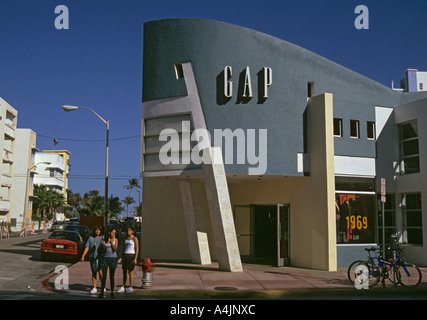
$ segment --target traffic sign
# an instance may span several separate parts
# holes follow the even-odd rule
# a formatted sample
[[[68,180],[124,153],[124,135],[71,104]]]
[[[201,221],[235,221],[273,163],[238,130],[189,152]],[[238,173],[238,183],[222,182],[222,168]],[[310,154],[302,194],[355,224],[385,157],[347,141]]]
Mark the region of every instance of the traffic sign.
[[[386,201],[386,182],[385,178],[381,178],[381,202],[385,203]]]

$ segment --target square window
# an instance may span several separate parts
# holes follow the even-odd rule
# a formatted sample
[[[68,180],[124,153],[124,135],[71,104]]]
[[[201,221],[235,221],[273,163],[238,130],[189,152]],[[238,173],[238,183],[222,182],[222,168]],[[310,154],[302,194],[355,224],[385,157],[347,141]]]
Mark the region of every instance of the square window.
[[[355,138],[360,138],[360,128],[359,121],[357,120],[350,120],[350,137]]]

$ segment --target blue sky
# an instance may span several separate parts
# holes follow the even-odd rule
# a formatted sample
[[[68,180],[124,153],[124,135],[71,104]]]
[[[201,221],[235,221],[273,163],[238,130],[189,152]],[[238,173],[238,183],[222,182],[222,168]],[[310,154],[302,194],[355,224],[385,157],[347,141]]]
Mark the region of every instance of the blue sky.
[[[142,73],[143,25],[145,21],[169,18],[204,18],[223,21],[257,30],[301,46],[379,82],[389,87],[394,79],[396,86],[403,76],[404,70],[411,67],[427,71],[427,1],[365,0],[326,1],[314,0],[286,1],[237,0],[219,1],[191,0],[158,0],[154,1],[134,0],[0,0],[0,96],[18,110],[18,128],[32,128],[37,134],[37,147],[42,150],[53,148],[53,136],[60,141],[56,148],[71,151],[71,171],[69,186],[71,190],[82,194],[93,189],[104,190],[105,138],[105,125],[88,111],[82,110],[66,113],[60,109],[63,104],[86,106],[95,110],[105,119],[110,121],[110,194],[124,198],[128,192],[122,188],[131,177],[139,178]],[[69,8],[70,30],[57,30],[53,24],[57,15],[53,12],[58,5],[65,5]],[[369,30],[357,30],[354,26],[356,5],[366,5],[369,9]],[[134,192],[132,197],[137,198],[138,194]]]

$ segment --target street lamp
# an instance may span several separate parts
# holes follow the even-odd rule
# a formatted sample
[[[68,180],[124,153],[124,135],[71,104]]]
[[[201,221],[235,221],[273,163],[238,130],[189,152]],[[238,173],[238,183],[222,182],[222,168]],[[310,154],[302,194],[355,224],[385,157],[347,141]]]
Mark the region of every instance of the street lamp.
[[[42,164],[50,165],[52,163],[50,162],[40,162],[30,167],[32,168],[27,169],[26,179],[25,194],[24,200],[23,217],[24,221],[26,218],[26,210],[28,206],[27,202],[28,190],[29,179],[30,171],[36,167],[37,165]],[[25,237],[26,235],[26,226],[25,228]],[[39,223],[39,227],[40,229],[40,225]]]
[[[98,117],[106,126],[106,154],[105,175],[105,186],[104,213],[104,223],[105,231],[107,230],[108,220],[108,169],[109,147],[109,120],[105,120],[93,110],[87,107],[65,105],[61,108],[66,112],[68,112],[80,109],[85,109],[90,111]]]

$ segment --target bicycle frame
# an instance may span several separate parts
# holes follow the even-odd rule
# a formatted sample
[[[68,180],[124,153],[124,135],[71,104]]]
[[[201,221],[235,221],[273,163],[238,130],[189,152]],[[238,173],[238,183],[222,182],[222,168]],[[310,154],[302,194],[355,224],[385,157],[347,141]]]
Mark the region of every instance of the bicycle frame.
[[[375,248],[364,248],[368,253],[368,259],[364,261],[360,260],[354,261],[349,267],[347,272],[350,282],[355,282],[355,281],[361,273],[362,268],[358,270],[357,267],[362,264],[368,267],[370,285],[375,286],[380,280],[385,287],[385,279],[390,280],[395,285],[400,284],[406,287],[416,287],[422,282],[422,275],[418,267],[410,263],[407,263],[405,258],[400,256],[403,252],[399,245],[397,248],[390,247],[391,251],[394,257],[388,260],[383,259],[381,249]],[[409,283],[415,279],[416,283]]]
[[[378,263],[378,265],[381,269],[380,277],[382,278],[383,284],[386,277],[393,283],[396,284],[396,279],[391,280],[388,276],[388,272],[398,266],[402,265],[404,270],[407,275],[409,275],[409,273],[406,267],[406,262],[401,258],[399,254],[398,253],[396,257],[394,260],[390,259],[392,261],[388,261],[378,258],[377,257]]]

